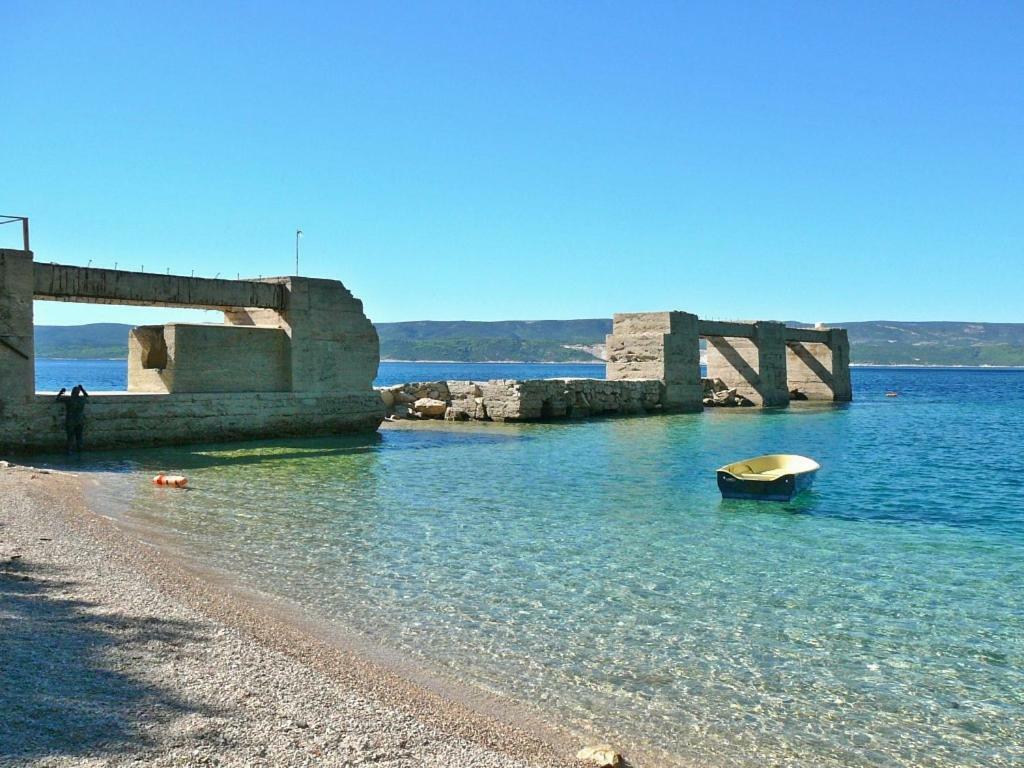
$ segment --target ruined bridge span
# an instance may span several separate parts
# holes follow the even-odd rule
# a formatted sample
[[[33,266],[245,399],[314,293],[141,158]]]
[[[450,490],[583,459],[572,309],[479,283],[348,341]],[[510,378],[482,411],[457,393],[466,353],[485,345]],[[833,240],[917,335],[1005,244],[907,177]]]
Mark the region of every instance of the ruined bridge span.
[[[707,340],[707,373],[710,378],[717,378],[757,405],[765,407],[788,406],[791,391],[797,389],[811,400],[847,401],[853,398],[849,367],[849,340],[845,329],[813,329],[793,328],[774,321],[745,322],[702,320],[692,313],[674,311],[670,312],[615,314],[611,334],[606,339],[608,361],[605,376],[612,380],[657,378],[665,385],[665,405],[668,410],[700,411],[703,390],[699,362],[699,344],[701,337]]]
[[[157,274],[56,264],[33,263],[33,294],[36,299],[74,302],[191,308],[215,310],[242,308],[261,308],[281,311],[285,309],[288,293],[280,282],[257,280],[234,280]]]
[[[379,362],[378,336],[359,302],[340,282],[304,277],[278,277],[255,280],[229,280],[153,274],[35,262],[29,250],[0,250],[0,453],[63,449],[65,442],[63,411],[51,395],[35,393],[33,321],[34,299],[208,309],[224,312],[224,324],[173,324],[135,327],[128,337],[128,393],[92,393],[89,399],[86,445],[99,448],[370,431],[378,428],[384,413],[379,395],[371,388]]]
[[[795,329],[773,321],[737,322],[702,320],[687,312],[624,313],[614,315],[612,334],[606,337],[606,379],[543,379],[527,380],[414,382],[381,389],[390,418],[442,418],[454,420],[534,421],[552,418],[582,418],[607,415],[698,412],[703,409],[706,392],[700,364],[700,338],[708,341],[707,374],[750,402],[761,407],[789,406],[793,389],[800,392],[801,399],[840,402],[852,399],[847,333],[842,329]]]
[[[33,334],[33,300],[46,300],[197,308],[222,311],[225,323],[139,326],[129,333],[128,393],[94,393],[90,398],[86,443],[92,447],[119,447],[377,430],[385,414],[384,399],[372,387],[379,363],[379,339],[361,304],[339,281],[294,276],[239,280],[186,277],[35,262],[30,250],[0,250],[0,452],[51,450],[64,447],[63,413],[50,394],[35,393]],[[760,407],[788,406],[791,388],[814,400],[851,400],[847,331],[790,328],[774,321],[734,322],[703,320],[687,311],[615,314],[607,345],[606,380],[502,381],[448,389],[453,402],[472,418],[512,421],[618,413],[701,411],[703,391],[699,354],[700,338],[708,340],[707,372]]]

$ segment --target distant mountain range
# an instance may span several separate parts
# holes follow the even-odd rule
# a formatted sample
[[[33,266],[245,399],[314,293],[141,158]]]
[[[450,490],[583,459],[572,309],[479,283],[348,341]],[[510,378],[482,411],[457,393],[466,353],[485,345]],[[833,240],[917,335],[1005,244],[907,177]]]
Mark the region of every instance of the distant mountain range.
[[[603,352],[604,337],[611,331],[611,319],[479,322],[473,321],[424,321],[377,324],[383,360],[446,360],[472,362],[509,360],[548,362],[595,361]],[[989,323],[872,321],[834,324],[848,329],[851,341],[851,357],[854,363],[888,365],[916,365],[1024,366],[1024,323]],[[36,356],[47,358],[124,358],[127,353],[127,338],[130,325],[103,323],[75,326],[37,326],[35,330]]]

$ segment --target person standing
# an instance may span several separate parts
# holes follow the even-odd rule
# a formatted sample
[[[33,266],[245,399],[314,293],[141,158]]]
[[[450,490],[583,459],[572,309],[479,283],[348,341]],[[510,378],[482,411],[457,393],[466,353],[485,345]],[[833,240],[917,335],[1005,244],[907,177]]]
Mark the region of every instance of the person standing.
[[[73,443],[77,453],[81,454],[82,448],[84,427],[85,423],[85,407],[88,394],[81,384],[80,384],[73,387],[70,396],[66,395],[66,388],[62,388],[58,394],[56,400],[64,405],[65,409],[66,452],[71,453]]]

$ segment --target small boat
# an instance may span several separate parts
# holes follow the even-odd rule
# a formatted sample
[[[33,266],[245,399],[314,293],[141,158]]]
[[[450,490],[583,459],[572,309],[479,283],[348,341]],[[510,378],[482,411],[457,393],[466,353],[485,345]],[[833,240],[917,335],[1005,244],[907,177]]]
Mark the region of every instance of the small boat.
[[[717,480],[723,498],[776,501],[789,501],[796,495],[810,487],[820,466],[817,462],[804,456],[784,454],[771,454],[743,460],[726,465],[717,470]]]

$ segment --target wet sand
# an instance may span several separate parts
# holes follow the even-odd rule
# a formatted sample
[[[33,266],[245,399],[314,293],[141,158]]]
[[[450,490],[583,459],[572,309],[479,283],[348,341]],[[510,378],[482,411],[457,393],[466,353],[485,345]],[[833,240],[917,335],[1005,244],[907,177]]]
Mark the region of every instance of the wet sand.
[[[156,549],[138,541],[86,506],[79,477],[18,467],[0,470],[0,713],[0,765],[78,766],[179,765],[268,766],[571,766],[580,744],[555,728],[512,722],[410,679],[350,649],[340,648],[184,567]]]

